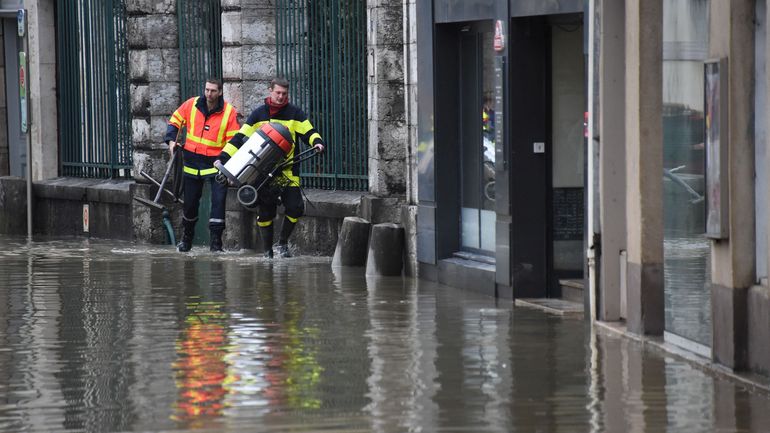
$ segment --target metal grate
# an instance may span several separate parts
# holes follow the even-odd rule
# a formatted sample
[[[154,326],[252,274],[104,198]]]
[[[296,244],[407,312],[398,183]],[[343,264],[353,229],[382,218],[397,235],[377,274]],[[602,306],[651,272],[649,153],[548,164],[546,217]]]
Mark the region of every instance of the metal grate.
[[[303,184],[313,188],[364,191],[368,189],[368,149],[366,47],[366,2],[357,0],[276,0],[277,73],[291,82],[291,99],[306,111],[312,122],[327,142],[327,152],[320,158],[314,158],[301,165]]]
[[[202,94],[206,79],[210,77],[222,78],[222,72],[221,11],[220,0],[178,0],[177,9],[179,36],[180,78],[180,96],[182,100]]]
[[[125,0],[80,0],[69,2],[57,2],[57,30],[59,90],[59,129],[61,148],[61,174],[67,176],[99,178],[129,177],[132,166],[132,146],[130,102],[128,72],[128,45],[126,37],[126,13]]]

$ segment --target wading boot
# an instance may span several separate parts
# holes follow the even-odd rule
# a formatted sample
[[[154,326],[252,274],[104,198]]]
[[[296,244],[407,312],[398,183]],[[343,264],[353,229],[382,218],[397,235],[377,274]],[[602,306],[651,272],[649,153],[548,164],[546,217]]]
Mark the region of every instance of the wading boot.
[[[281,230],[279,237],[279,243],[277,248],[278,256],[286,258],[293,257],[288,247],[288,239],[291,234],[295,228],[296,222],[289,220],[288,217],[284,217],[282,225]]]
[[[272,259],[273,257],[273,252],[272,248],[273,240],[273,225],[267,226],[260,226],[259,230],[262,240],[262,244],[264,251],[264,257]]]
[[[210,226],[210,252],[223,252],[222,234],[224,230],[224,226],[218,224],[215,226]]]
[[[189,221],[183,218],[182,222],[183,228],[183,232],[182,237],[180,241],[177,245],[178,252],[187,252],[191,250],[194,233],[195,225],[196,221]]]

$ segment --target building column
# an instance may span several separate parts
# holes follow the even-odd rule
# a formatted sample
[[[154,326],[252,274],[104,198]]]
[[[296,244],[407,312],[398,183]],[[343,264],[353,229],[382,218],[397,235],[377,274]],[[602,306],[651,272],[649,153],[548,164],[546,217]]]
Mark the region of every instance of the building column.
[[[754,0],[711,0],[710,43],[710,58],[727,58],[729,83],[728,102],[722,106],[728,108],[728,128],[727,161],[722,163],[723,170],[727,170],[728,192],[728,238],[712,241],[712,315],[713,337],[712,353],[714,361],[734,369],[742,369],[746,366],[747,340],[746,300],[748,288],[754,283],[755,276],[754,185],[753,89],[754,55]]]
[[[276,15],[276,6],[273,0],[252,0],[248,2],[240,2],[229,0],[222,0],[222,49],[224,96],[239,112],[239,120],[244,121],[255,108],[263,103],[264,98],[268,95],[270,80],[277,74]],[[309,107],[301,107],[307,111]]]
[[[133,164],[132,175],[136,182],[132,194],[142,191],[152,200],[151,184],[139,173],[143,170],[155,179],[161,179],[166,168],[167,152],[163,139],[169,118],[180,103],[178,31],[176,8],[168,8],[162,4],[152,4],[136,0],[130,0],[126,2],[127,14],[127,36],[129,51],[129,68],[131,115],[133,152],[132,156]],[[154,228],[152,212],[149,207],[134,201],[132,205],[132,218],[134,222],[134,233],[137,240],[162,242],[164,235]],[[173,213],[172,220],[178,215]]]
[[[626,156],[627,271],[627,324],[629,331],[639,334],[660,335],[664,329],[663,276],[662,141],[662,0],[626,0],[625,122]]]
[[[601,226],[600,303],[598,307],[598,319],[605,321],[618,321],[621,317],[621,288],[626,285],[621,283],[620,261],[621,251],[626,250],[626,219],[625,112],[625,2],[601,0],[601,15],[599,77],[599,128],[598,139],[600,147],[599,179],[600,219]]]
[[[53,0],[37,0],[24,2],[28,12],[28,33],[29,51],[28,56],[29,72],[30,112],[30,129],[32,149],[32,179],[37,181],[55,177],[59,174],[58,136],[57,115],[56,62],[55,49],[50,48],[56,46],[56,31]]]
[[[404,16],[405,4],[400,0],[387,0],[385,1],[368,1],[367,8],[368,36],[367,34],[369,127],[369,189],[372,194],[382,197],[403,196],[407,191],[407,155],[412,144],[406,117],[406,82],[404,46],[411,41],[404,40]]]
[[[747,295],[747,368],[753,371],[764,372],[770,372],[770,331],[770,288],[766,279],[751,287]],[[764,19],[757,18],[757,24],[756,31],[761,33],[755,36],[763,37],[764,44],[754,48],[757,55],[755,61],[763,61],[764,75],[755,77],[756,80],[764,79],[764,85],[757,85],[755,92],[764,91],[764,98],[765,104],[770,98],[770,73],[770,57],[767,52],[770,45],[770,33],[767,29],[767,25],[770,21],[770,11],[766,0],[761,2],[764,7]],[[757,170],[770,168],[770,154],[767,150],[768,125],[770,125],[770,110],[765,109],[764,118],[757,121],[764,123],[765,129],[764,140],[766,141],[764,156],[759,152],[755,151],[755,158],[763,158],[755,162]],[[770,189],[767,185],[763,188],[758,184],[756,193],[758,199],[762,193],[764,200],[757,200],[756,207],[763,206],[758,215],[770,216]],[[770,243],[770,231],[765,230],[765,239],[763,243],[765,248],[765,269],[770,269],[770,255],[767,248]],[[757,145],[762,137],[756,136]],[[757,12],[762,14],[762,9],[758,7]],[[759,50],[763,51],[765,55],[759,55]],[[756,70],[760,70],[760,65],[756,65]],[[758,241],[760,233],[756,233]]]

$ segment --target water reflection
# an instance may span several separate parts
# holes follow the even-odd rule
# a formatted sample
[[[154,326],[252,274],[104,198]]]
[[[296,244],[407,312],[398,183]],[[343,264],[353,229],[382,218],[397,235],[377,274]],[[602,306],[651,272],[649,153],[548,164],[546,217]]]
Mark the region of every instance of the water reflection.
[[[171,250],[94,241],[25,242],[0,236],[2,270],[0,282],[0,431],[337,431],[410,432],[427,431],[560,431],[765,431],[770,422],[768,398],[707,375],[678,360],[645,351],[638,343],[588,328],[582,320],[554,318],[532,310],[511,308],[509,303],[414,279],[364,277],[362,269],[330,269],[328,259],[308,257],[268,262],[246,254],[177,254]]]
[[[176,383],[179,390],[179,395],[172,418],[179,421],[192,421],[199,418],[213,418],[222,414],[228,384],[234,381],[233,377],[229,376],[228,367],[225,357],[228,343],[227,314],[222,311],[223,303],[202,301],[196,297],[186,304],[187,312],[180,337],[177,343],[177,359],[171,364],[176,373]],[[186,425],[194,426],[194,422]]]

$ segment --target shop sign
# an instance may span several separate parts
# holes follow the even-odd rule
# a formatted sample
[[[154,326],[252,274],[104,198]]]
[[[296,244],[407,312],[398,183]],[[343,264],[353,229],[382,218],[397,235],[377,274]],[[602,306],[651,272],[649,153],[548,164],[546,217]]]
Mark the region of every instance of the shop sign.
[[[505,46],[505,39],[502,20],[496,20],[495,25],[494,44],[493,44],[495,52],[500,52],[504,50]]]

